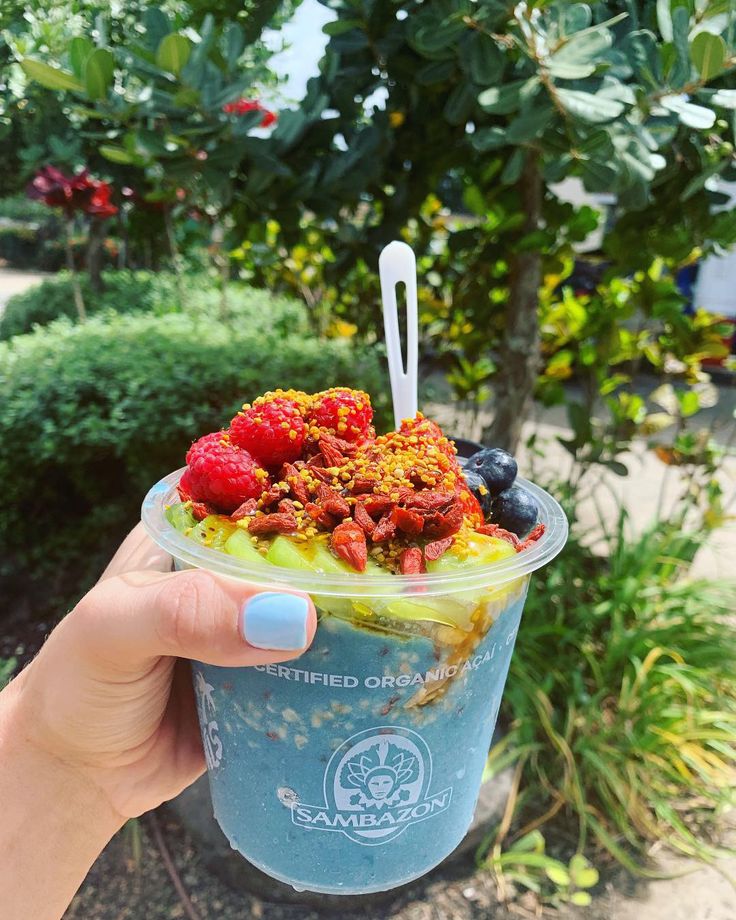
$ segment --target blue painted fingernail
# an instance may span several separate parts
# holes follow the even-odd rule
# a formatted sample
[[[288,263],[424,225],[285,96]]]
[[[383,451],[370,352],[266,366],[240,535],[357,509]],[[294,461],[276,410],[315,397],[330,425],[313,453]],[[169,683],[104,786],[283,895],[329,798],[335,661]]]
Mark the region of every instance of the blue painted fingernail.
[[[246,642],[252,646],[263,649],[278,650],[302,649],[307,643],[307,624],[309,612],[309,604],[305,597],[287,593],[266,592],[256,595],[247,601],[241,612],[241,632]]]

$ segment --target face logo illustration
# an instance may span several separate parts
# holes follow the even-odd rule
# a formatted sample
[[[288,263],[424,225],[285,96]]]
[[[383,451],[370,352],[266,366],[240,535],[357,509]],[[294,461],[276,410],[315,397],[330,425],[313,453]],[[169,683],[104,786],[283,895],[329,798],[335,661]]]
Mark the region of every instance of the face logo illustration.
[[[223,747],[219,735],[218,723],[215,719],[216,711],[213,694],[215,688],[208,683],[200,671],[195,671],[195,693],[196,697],[206,763],[208,769],[216,769],[222,761]]]
[[[368,729],[348,738],[332,756],[324,773],[324,806],[313,806],[298,802],[293,804],[291,814],[293,823],[306,828],[341,832],[357,843],[364,845],[378,845],[386,843],[400,834],[411,824],[427,819],[444,811],[450,806],[452,787],[430,794],[432,763],[431,752],[422,737],[414,731],[396,726]]]

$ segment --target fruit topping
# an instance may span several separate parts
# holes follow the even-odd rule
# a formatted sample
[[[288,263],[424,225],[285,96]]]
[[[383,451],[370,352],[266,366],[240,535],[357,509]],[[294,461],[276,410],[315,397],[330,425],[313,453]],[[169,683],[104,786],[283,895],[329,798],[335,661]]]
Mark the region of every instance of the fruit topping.
[[[532,529],[537,522],[539,510],[536,502],[529,492],[518,485],[513,486],[502,492],[494,498],[491,517],[492,522],[520,537],[526,536]]]
[[[467,471],[476,473],[482,477],[491,495],[496,496],[513,485],[518,470],[516,460],[507,452],[499,448],[485,448],[472,456],[468,461],[465,468]]]

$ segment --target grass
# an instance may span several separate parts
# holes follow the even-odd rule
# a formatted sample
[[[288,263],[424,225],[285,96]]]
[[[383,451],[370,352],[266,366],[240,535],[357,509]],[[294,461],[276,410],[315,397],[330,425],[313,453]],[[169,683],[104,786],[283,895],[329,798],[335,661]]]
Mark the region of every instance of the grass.
[[[683,854],[711,861],[721,853],[714,841],[719,815],[734,802],[736,738],[736,635],[730,614],[736,609],[736,582],[698,581],[686,577],[697,543],[691,535],[661,523],[633,541],[626,538],[626,518],[622,512],[616,529],[607,535],[607,557],[595,555],[574,535],[558,561],[533,582],[505,693],[506,713],[512,723],[509,734],[491,753],[489,769],[494,772],[515,761],[517,780],[505,821],[487,850],[490,863],[503,870],[499,859],[555,816],[573,818],[579,853],[608,852],[631,871],[650,875],[645,854],[659,840]]]

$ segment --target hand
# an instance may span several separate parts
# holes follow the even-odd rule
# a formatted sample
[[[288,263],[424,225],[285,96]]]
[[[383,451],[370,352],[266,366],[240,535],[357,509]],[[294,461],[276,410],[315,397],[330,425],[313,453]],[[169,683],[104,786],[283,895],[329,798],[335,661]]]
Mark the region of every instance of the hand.
[[[188,658],[212,664],[235,667],[280,662],[297,657],[312,640],[316,626],[315,608],[306,595],[295,592],[270,595],[269,621],[254,612],[263,607],[263,588],[193,569],[171,574],[171,559],[156,547],[139,524],[126,539],[102,578],[53,632],[36,659],[11,686],[15,692],[14,721],[25,726],[29,743],[92,782],[121,818],[136,816],[175,796],[204,772],[204,759],[189,668]],[[269,638],[262,630],[280,624],[282,635],[274,635],[277,651],[264,648]],[[282,631],[291,624],[296,628],[298,647],[286,650],[289,638]],[[261,594],[251,619],[247,602]],[[289,619],[278,614],[299,607]],[[243,632],[259,646],[246,643]],[[288,603],[294,595],[302,601]]]

